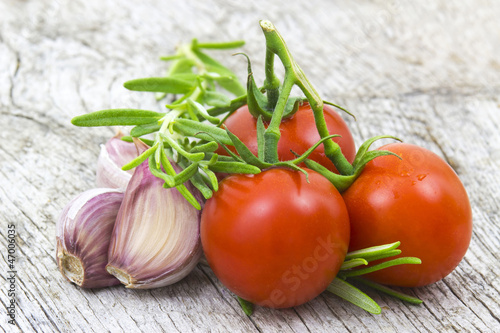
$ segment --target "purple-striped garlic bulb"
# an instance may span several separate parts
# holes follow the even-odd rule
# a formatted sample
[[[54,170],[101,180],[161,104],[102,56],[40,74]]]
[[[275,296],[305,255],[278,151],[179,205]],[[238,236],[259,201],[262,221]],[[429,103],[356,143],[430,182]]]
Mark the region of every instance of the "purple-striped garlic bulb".
[[[103,145],[101,145],[101,151],[98,158],[96,174],[96,183],[98,187],[109,188],[120,188],[125,189],[133,173],[133,170],[123,171],[121,168],[126,164],[138,156],[138,152],[134,143],[122,141],[123,134],[120,131],[118,134],[110,139]]]
[[[124,194],[122,190],[101,188],[88,190],[73,198],[63,210],[59,219],[56,224],[57,253],[56,258],[61,273],[70,281],[81,287],[88,288],[95,288],[116,285],[120,283],[116,278],[108,273],[105,268],[108,261],[108,250],[112,232]]]
[[[107,271],[115,276],[128,288],[146,289],[160,287],[172,284],[180,280],[192,271],[198,262],[202,253],[202,249],[200,241],[200,212],[196,209],[174,188],[163,188],[164,181],[152,175],[146,161],[137,167],[128,185],[123,202],[120,208],[109,248]]]

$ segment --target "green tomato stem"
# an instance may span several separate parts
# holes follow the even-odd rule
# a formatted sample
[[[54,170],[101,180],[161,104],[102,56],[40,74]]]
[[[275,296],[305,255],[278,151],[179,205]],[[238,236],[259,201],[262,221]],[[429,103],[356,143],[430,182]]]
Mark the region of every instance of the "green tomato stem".
[[[319,173],[330,181],[337,189],[341,193],[348,189],[356,179],[355,175],[340,175],[330,171],[330,170],[318,163],[309,159],[305,159],[305,165],[309,168]]]
[[[264,87],[266,91],[268,103],[267,104],[267,108],[270,110],[274,110],[280,94],[279,90],[280,84],[279,79],[275,76],[274,69],[274,60],[275,54],[268,48],[266,49],[265,68],[265,72],[266,78],[264,82]]]
[[[266,77],[270,80],[274,75],[272,72],[272,58],[270,53],[276,54],[280,59],[285,69],[285,77],[282,90],[274,111],[280,115],[276,118],[281,122],[282,117],[291,88],[295,83],[302,91],[308,100],[313,111],[317,129],[321,139],[330,135],[326,123],[323,112],[323,101],[298,65],[294,60],[287,47],[285,42],[282,37],[270,21],[264,20],[259,22],[265,35],[267,48],[266,55]],[[331,160],[339,172],[343,175],[349,175],[353,174],[354,170],[352,166],[347,160],[342,153],[339,145],[332,140],[326,140],[324,144],[325,155]],[[269,135],[273,137],[272,141],[266,143],[266,151],[270,151],[276,147],[277,150],[277,141],[274,141],[276,136],[275,132],[280,129],[272,128]],[[272,123],[275,118],[273,114]]]
[[[278,154],[278,143],[280,136],[280,126],[283,116],[287,102],[289,96],[293,86],[293,81],[287,79],[287,74],[285,74],[285,79],[283,85],[282,90],[280,95],[274,111],[272,115],[271,121],[269,125],[264,134],[264,140],[265,144],[264,153],[264,161],[268,163],[276,163],[279,161]]]

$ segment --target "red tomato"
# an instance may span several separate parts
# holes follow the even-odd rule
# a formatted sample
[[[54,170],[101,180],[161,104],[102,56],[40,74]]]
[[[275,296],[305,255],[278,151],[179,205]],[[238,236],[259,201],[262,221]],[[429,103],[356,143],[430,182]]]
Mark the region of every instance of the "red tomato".
[[[341,196],[333,185],[323,177],[309,169],[309,184],[303,173],[283,168],[273,168],[256,175],[231,175],[223,180],[218,191],[206,202],[201,219],[201,240],[207,260],[215,274],[224,285],[238,296],[259,305],[276,308],[291,307],[305,303],[323,292],[336,275],[345,257],[349,241],[349,223],[347,211]]]
[[[366,277],[379,283],[407,287],[423,286],[440,280],[454,270],[466,253],[470,242],[472,230],[472,214],[467,194],[460,180],[451,167],[437,155],[423,148],[409,144],[395,143],[379,148],[397,153],[402,159],[392,156],[379,157],[368,163],[361,175],[343,195],[349,213],[351,224],[351,240],[349,251],[397,241],[401,241],[402,256],[413,256],[421,259],[423,264],[396,266],[373,273]]]
[[[320,140],[315,124],[313,111],[308,103],[304,103],[292,117],[283,120],[280,126],[281,136],[278,145],[278,155],[281,161],[291,160],[297,157],[290,150],[300,154],[304,153],[308,149]],[[224,123],[227,128],[234,134],[256,155],[258,151],[257,144],[256,119],[248,112],[248,106],[243,106],[230,116]],[[355,159],[356,150],[353,137],[347,125],[341,117],[335,110],[326,104],[324,107],[324,116],[330,134],[337,134],[342,136],[333,138],[339,145],[343,154],[350,163]],[[334,172],[338,173],[334,165],[325,155],[323,145],[321,145],[308,157]],[[216,153],[228,155],[221,147]],[[233,146],[228,147],[234,152],[236,151]],[[265,123],[266,128],[269,123]]]

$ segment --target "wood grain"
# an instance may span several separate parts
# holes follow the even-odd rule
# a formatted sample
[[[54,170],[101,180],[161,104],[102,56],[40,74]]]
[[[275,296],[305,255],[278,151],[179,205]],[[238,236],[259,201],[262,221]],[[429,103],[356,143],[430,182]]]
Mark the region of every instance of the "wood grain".
[[[500,3],[495,1],[340,1],[308,0],[239,2],[227,0],[190,1],[34,0],[5,0],[0,3],[0,239],[2,282],[0,292],[3,308],[0,328],[6,332],[374,332],[500,332],[500,227],[500,133]],[[120,287],[97,290],[82,290],[68,283],[58,272],[55,260],[55,222],[64,205],[76,194],[95,186],[95,166],[100,144],[115,133],[113,128],[75,128],[69,122],[73,116],[110,107],[131,107],[162,110],[149,93],[130,93],[122,87],[123,82],[132,78],[163,75],[166,66],[157,57],[172,53],[176,45],[195,37],[202,41],[246,39],[247,43],[243,49],[252,59],[256,80],[263,80],[264,39],[257,22],[264,18],[272,20],[285,38],[296,59],[324,98],[345,106],[357,116],[357,122],[346,116],[358,144],[374,135],[389,134],[430,149],[444,158],[456,171],[468,190],[474,214],[473,238],[466,257],[452,274],[436,284],[406,291],[426,301],[420,306],[408,305],[376,293],[370,293],[383,308],[382,315],[371,315],[327,293],[305,305],[285,310],[257,309],[250,319],[243,314],[234,296],[218,281],[209,268],[199,265],[186,279],[170,287],[144,291],[127,290]],[[17,234],[16,327],[7,323],[8,290],[7,271],[7,227],[14,223]],[[228,64],[244,79],[246,70],[245,60],[222,52],[212,54]]]

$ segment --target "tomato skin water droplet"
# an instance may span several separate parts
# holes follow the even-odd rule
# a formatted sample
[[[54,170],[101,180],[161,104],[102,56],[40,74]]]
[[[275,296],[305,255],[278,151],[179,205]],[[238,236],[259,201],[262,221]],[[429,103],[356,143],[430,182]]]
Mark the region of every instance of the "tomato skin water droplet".
[[[426,178],[427,174],[421,174],[417,176],[417,178],[420,182],[421,181]]]
[[[409,170],[403,170],[400,172],[400,176],[403,177],[409,177],[411,175],[411,171]]]

